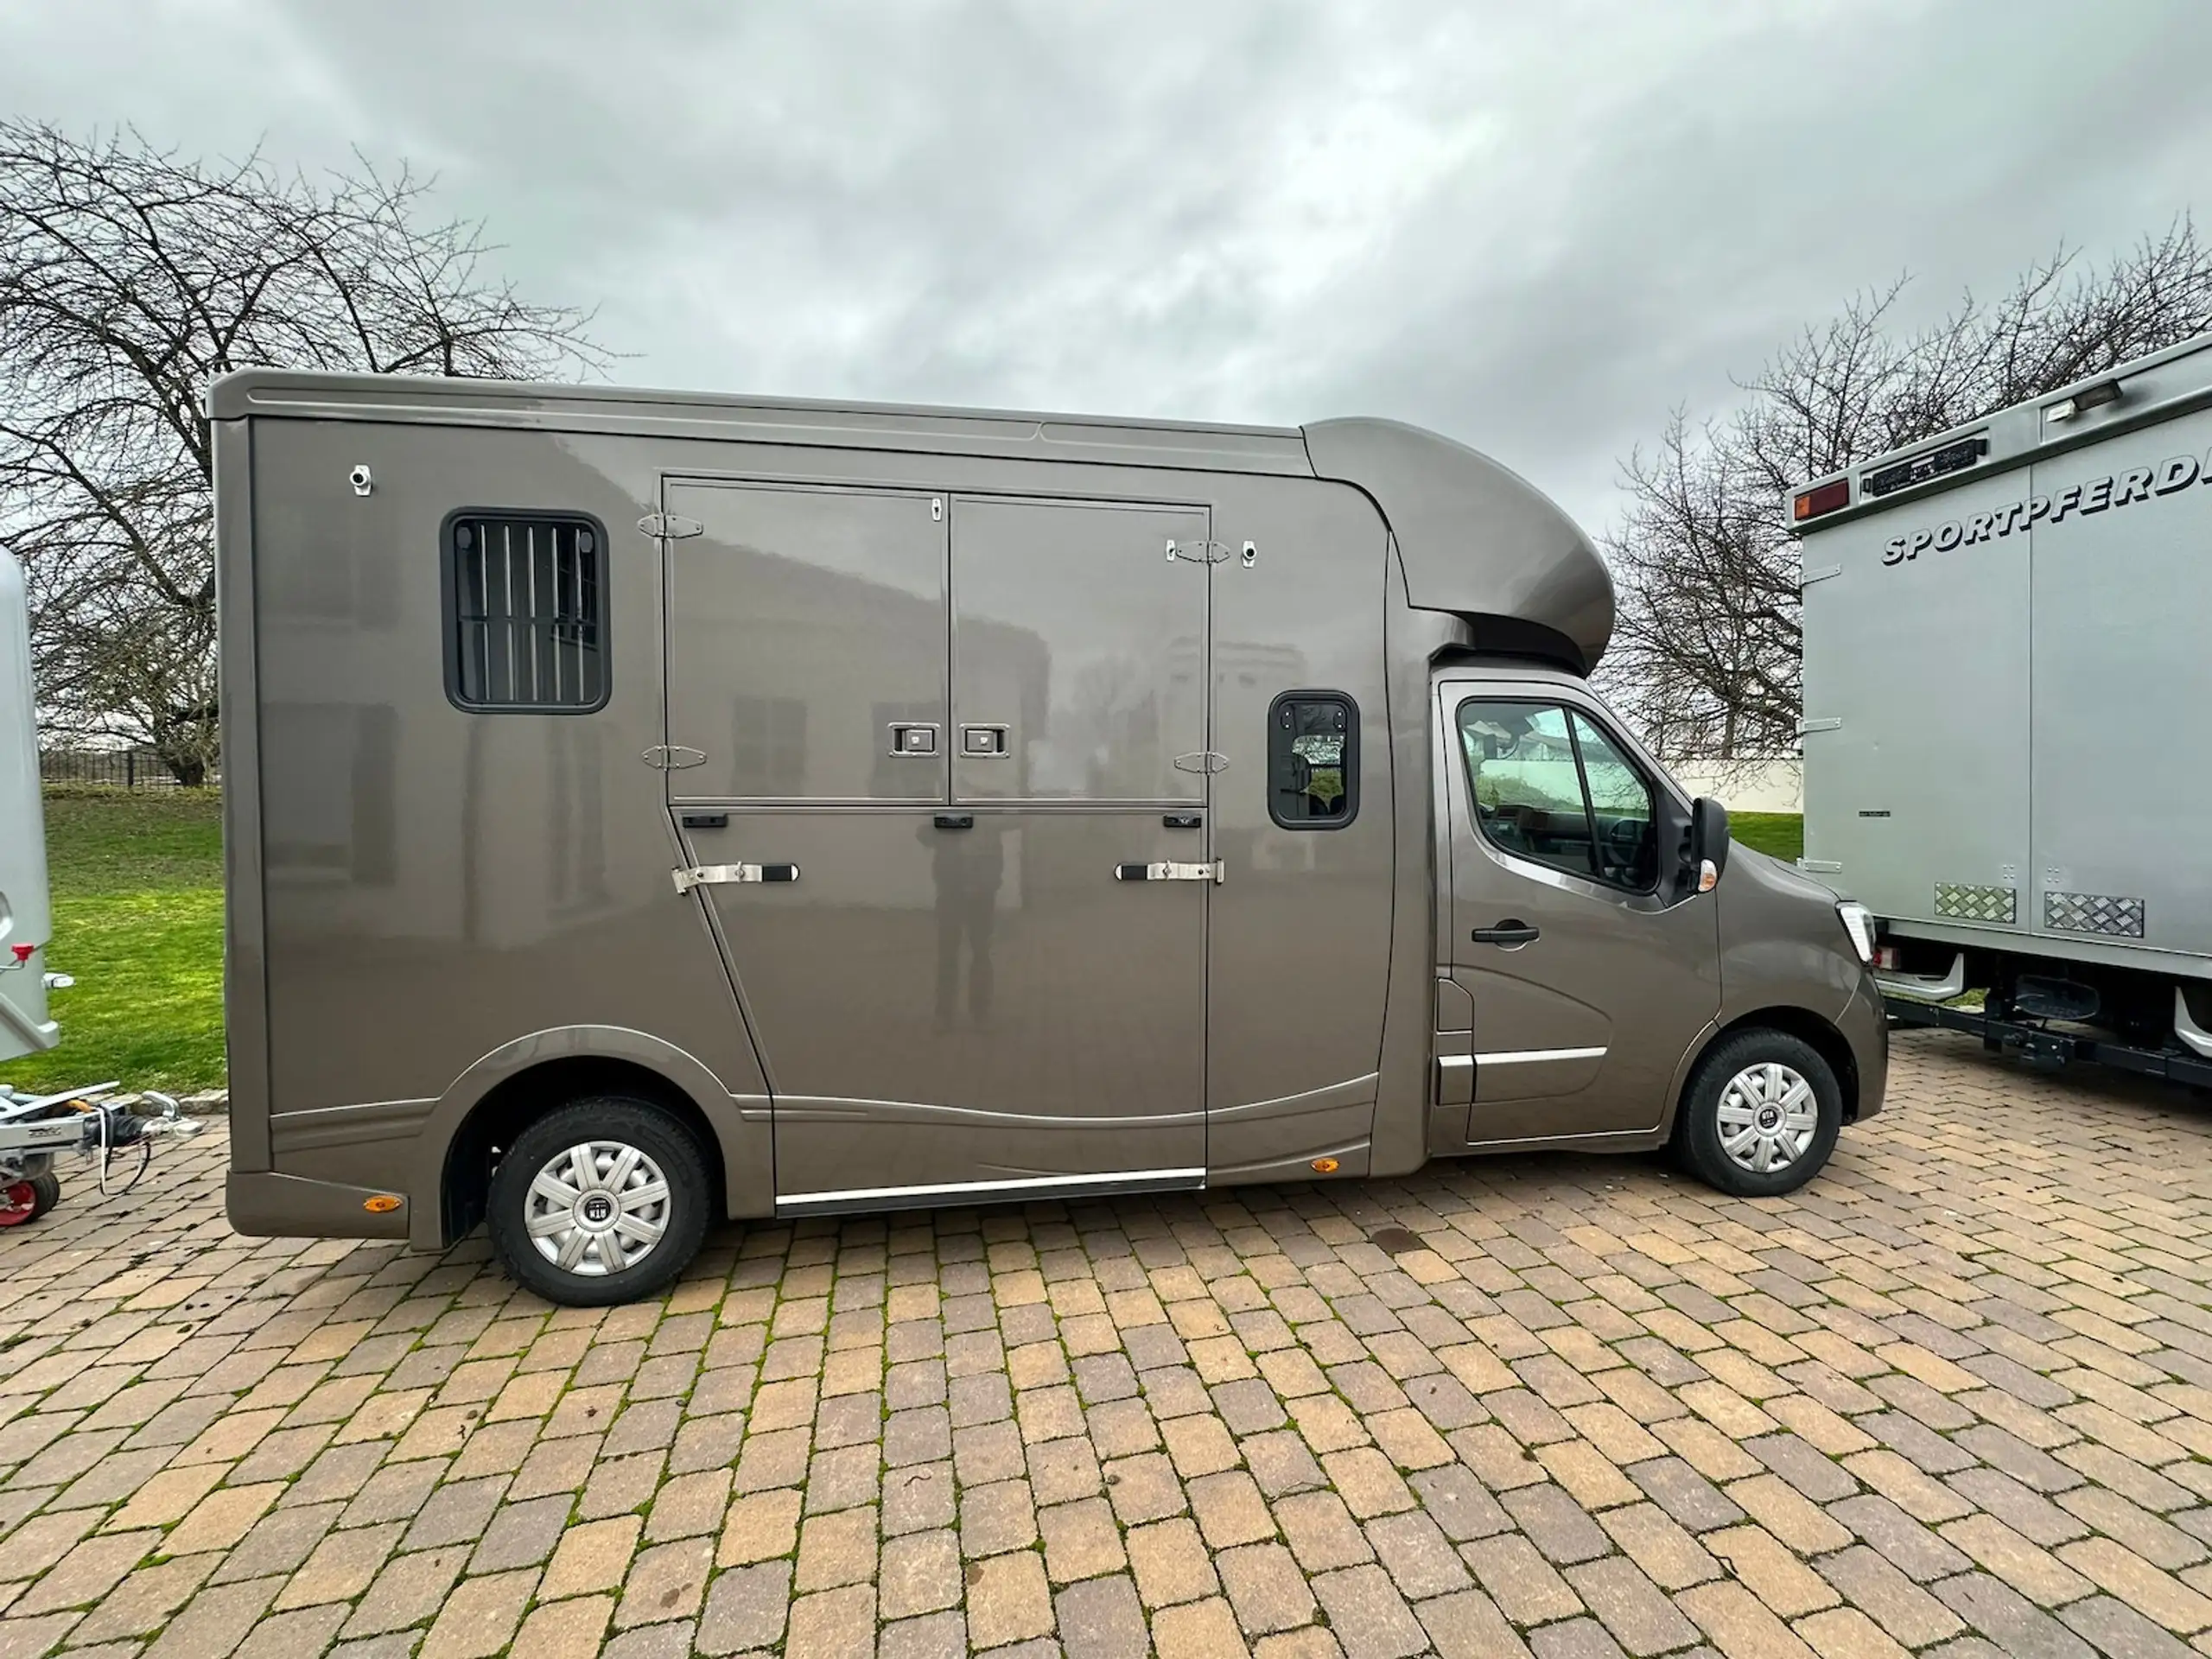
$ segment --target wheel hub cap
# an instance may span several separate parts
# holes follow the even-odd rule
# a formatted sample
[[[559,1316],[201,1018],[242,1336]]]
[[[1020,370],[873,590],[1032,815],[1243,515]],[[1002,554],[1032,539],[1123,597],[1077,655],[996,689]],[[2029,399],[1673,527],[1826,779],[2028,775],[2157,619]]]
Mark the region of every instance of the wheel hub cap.
[[[642,1149],[618,1141],[594,1141],[572,1147],[551,1158],[533,1178],[528,1192],[525,1215],[528,1235],[540,1255],[563,1270],[585,1277],[606,1276],[639,1265],[660,1242],[671,1218],[671,1193],[663,1169]]]
[[[1771,1173],[1787,1168],[1807,1152],[1818,1129],[1819,1103],[1808,1080],[1792,1068],[1779,1063],[1762,1063],[1740,1071],[1723,1090],[1716,1117],[1722,1148],[1732,1160],[1753,1173]]]

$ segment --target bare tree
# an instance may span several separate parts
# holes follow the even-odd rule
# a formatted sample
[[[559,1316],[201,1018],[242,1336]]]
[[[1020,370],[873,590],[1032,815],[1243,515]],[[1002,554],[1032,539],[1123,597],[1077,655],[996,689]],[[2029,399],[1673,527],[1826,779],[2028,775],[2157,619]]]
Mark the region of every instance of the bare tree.
[[[42,703],[63,730],[118,736],[151,746],[182,783],[204,781],[216,754],[211,440],[203,394],[221,373],[251,365],[518,378],[602,368],[607,358],[588,338],[586,313],[527,303],[482,267],[490,248],[481,222],[423,218],[428,181],[404,169],[385,177],[366,164],[321,181],[281,173],[257,157],[213,166],[154,149],[130,130],[79,141],[48,124],[0,121],[0,532],[24,561],[33,593],[35,652]]]
[[[1625,516],[1605,542],[1620,597],[1616,636],[1601,672],[1610,691],[1663,755],[1680,760],[1746,760],[1795,754],[1801,701],[1798,544],[1784,531],[1783,499],[1790,487],[2212,329],[2212,255],[2185,216],[2097,271],[2081,272],[2067,250],[2028,271],[1994,304],[1966,296],[1954,312],[1921,333],[1901,335],[1891,324],[1906,279],[1858,298],[1826,325],[1808,328],[1741,386],[1748,400],[1733,412],[1694,427],[1679,410],[1651,453],[1637,452],[1623,465]]]

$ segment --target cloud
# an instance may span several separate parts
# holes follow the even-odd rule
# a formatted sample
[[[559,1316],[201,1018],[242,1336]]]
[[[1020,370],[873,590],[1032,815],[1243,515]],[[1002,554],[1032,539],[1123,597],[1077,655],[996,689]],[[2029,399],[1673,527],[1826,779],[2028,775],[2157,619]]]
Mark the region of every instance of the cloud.
[[[536,297],[594,303],[625,378],[683,386],[1288,423],[1353,411],[1413,418],[1491,449],[1596,525],[1611,512],[1614,461],[1682,402],[1709,409],[1796,325],[1910,267],[1923,309],[2005,281],[2066,238],[2094,253],[2133,239],[2190,205],[2212,127],[2194,67],[2212,60],[2212,8],[2188,0],[2085,9],[2073,0],[1949,5],[1912,0],[1511,4],[1074,3],[976,0],[779,7],[490,0],[378,5],[0,0],[0,106],[77,125],[130,120],[164,143],[323,166],[407,157],[440,170],[442,203],[490,218],[507,270]]]

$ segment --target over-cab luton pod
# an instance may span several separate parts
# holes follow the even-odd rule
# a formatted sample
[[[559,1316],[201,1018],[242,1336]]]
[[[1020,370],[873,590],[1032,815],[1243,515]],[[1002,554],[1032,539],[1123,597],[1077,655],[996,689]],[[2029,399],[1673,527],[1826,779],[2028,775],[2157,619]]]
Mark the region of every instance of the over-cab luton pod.
[[[1587,687],[1613,621],[1610,578],[1586,537],[1537,491],[1484,456],[1417,429],[1365,419],[1274,429],[480,383],[251,372],[213,388],[226,784],[233,1223],[245,1232],[402,1238],[435,1249],[482,1222],[515,1276],[558,1302],[612,1302],[652,1291],[679,1272],[713,1221],[1406,1173],[1433,1156],[1541,1146],[1626,1150],[1667,1145],[1726,1192],[1777,1194],[1816,1173],[1842,1125],[1879,1107],[1885,1038],[1859,915],[1785,866],[1728,845],[1725,812],[1688,799]]]

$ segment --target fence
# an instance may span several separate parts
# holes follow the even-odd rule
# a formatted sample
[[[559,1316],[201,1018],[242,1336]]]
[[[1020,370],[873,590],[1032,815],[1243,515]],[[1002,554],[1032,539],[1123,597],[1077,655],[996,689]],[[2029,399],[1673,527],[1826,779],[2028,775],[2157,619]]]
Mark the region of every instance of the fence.
[[[136,790],[164,790],[180,787],[174,774],[154,751],[143,747],[89,751],[44,751],[40,755],[41,779],[46,784],[96,785]],[[219,776],[211,775],[207,781],[212,785],[219,783]]]
[[[1749,761],[1683,760],[1669,763],[1669,770],[1677,782],[1694,795],[1711,795],[1736,810],[1795,813],[1802,811],[1802,765],[1797,759]]]

